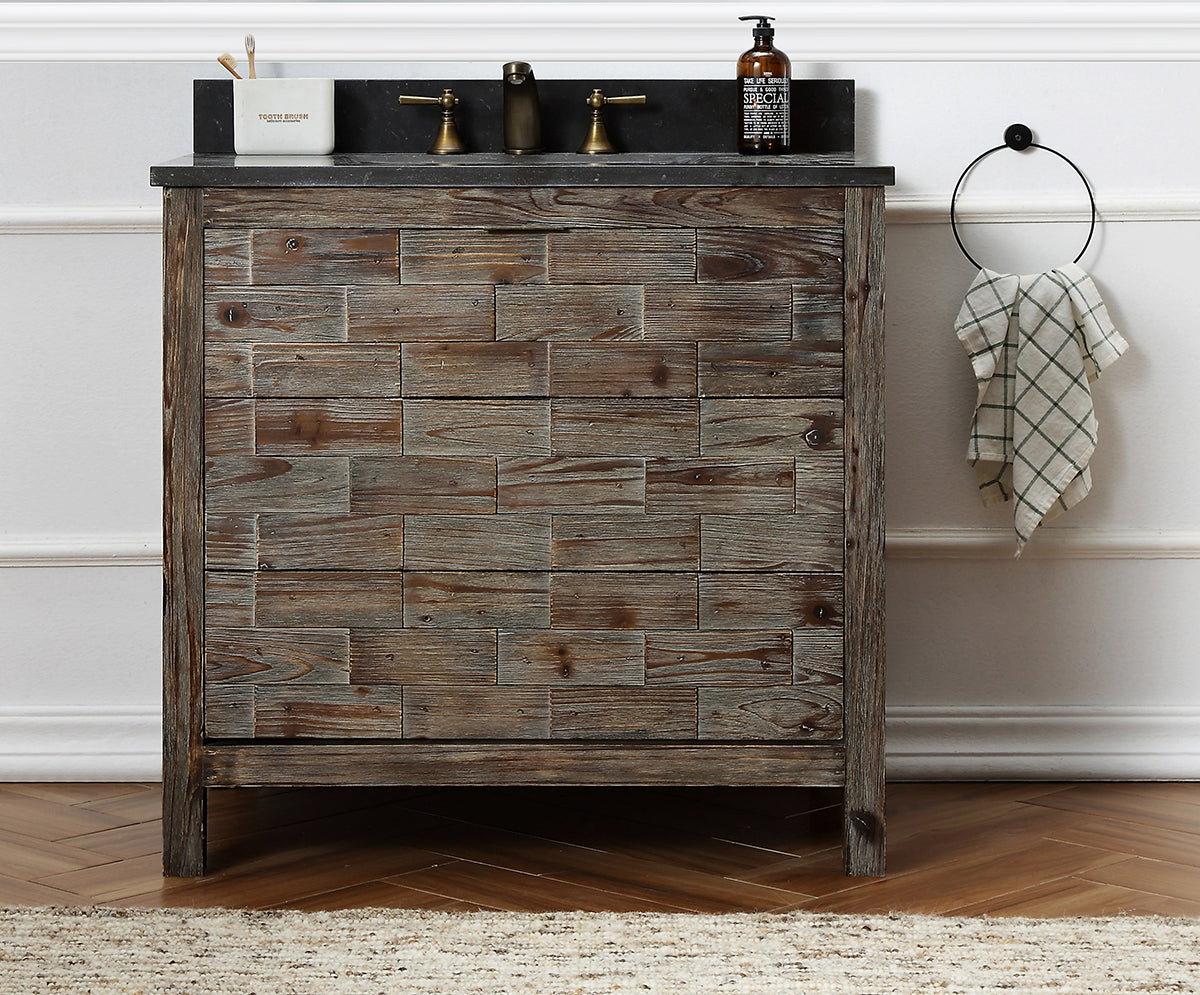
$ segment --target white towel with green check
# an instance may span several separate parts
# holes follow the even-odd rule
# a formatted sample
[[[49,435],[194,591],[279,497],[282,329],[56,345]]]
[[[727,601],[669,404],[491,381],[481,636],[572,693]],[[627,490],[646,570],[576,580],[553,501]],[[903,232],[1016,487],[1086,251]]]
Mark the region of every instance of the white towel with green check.
[[[981,270],[968,291],[956,322],[956,332],[971,360],[977,381],[978,393],[967,458],[975,466],[985,506],[1013,499],[1018,556],[1038,525],[1082,500],[1091,489],[1090,461],[1097,443],[1097,424],[1089,384],[1127,349],[1127,343],[1113,325],[1093,282],[1083,269],[1073,262],[1037,275],[1017,276]]]

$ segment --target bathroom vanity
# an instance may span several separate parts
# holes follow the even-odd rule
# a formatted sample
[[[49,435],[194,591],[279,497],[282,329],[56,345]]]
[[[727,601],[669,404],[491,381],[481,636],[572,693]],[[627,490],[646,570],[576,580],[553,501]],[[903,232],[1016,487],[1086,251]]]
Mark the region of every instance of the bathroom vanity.
[[[165,435],[164,864],[168,876],[205,873],[206,788],[275,785],[820,785],[844,789],[844,858],[848,874],[883,874],[883,192],[894,172],[843,156],[801,155],[761,161],[729,154],[505,157],[362,154],[287,161],[198,154],[151,170],[164,192],[164,431]]]

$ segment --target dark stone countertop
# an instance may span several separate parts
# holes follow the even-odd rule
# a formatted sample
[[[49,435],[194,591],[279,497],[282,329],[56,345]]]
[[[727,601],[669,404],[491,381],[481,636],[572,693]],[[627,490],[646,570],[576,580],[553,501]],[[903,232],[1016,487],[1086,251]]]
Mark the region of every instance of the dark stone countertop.
[[[434,156],[422,153],[336,153],[329,156],[239,156],[224,154],[194,154],[150,168],[150,185],[184,187],[412,187],[683,186],[710,187],[775,186],[884,186],[895,184],[895,167],[860,162],[851,153],[812,153],[778,156],[744,156],[733,153],[630,153],[602,156],[555,153],[521,156],[498,153],[480,153],[456,156]]]

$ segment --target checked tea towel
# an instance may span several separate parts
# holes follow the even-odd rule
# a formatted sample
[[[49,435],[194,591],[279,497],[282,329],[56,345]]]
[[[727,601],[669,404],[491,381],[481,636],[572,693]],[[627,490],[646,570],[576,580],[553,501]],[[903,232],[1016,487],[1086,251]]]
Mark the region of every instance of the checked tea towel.
[[[980,270],[967,293],[954,328],[975,369],[978,393],[967,458],[975,466],[985,506],[1013,499],[1018,556],[1038,525],[1082,500],[1091,488],[1089,461],[1096,447],[1097,426],[1089,384],[1127,349],[1127,343],[1113,325],[1093,281],[1082,268],[1073,263],[1027,277]]]

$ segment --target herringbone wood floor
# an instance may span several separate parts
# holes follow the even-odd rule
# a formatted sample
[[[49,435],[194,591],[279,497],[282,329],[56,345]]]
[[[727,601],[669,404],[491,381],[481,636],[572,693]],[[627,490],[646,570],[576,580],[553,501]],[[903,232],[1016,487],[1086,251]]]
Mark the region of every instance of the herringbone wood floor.
[[[330,909],[365,905],[439,909],[733,911],[805,909],[846,912],[1065,915],[1145,914],[1200,915],[1200,783],[1045,784],[899,783],[888,787],[889,875],[883,879],[847,879],[840,871],[838,792],[810,789],[323,789],[210,791],[210,875],[203,879],[162,879],[160,871],[159,789],[155,784],[20,784],[0,785],[0,903]]]

